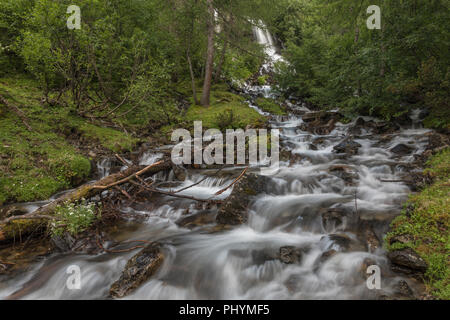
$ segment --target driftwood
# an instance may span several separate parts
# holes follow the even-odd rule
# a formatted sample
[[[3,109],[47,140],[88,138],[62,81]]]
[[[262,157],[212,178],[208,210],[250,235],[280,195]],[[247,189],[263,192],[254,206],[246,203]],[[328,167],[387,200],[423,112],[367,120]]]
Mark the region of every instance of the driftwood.
[[[98,181],[86,184],[64,194],[55,200],[28,214],[16,216],[12,216],[0,221],[0,243],[7,243],[17,239],[21,240],[23,236],[27,236],[36,233],[40,234],[47,229],[48,221],[53,220],[58,220],[58,217],[54,214],[58,207],[65,204],[91,198],[109,189],[113,189],[119,192],[131,201],[134,201],[132,196],[120,186],[129,183],[136,186],[140,189],[152,193],[159,194],[171,197],[185,199],[194,201],[220,204],[224,201],[212,199],[214,196],[208,199],[202,199],[180,194],[183,191],[200,184],[204,179],[187,187],[174,192],[160,190],[153,186],[155,182],[147,183],[144,178],[162,171],[166,171],[172,169],[172,162],[167,158],[149,166],[142,166],[132,165],[127,169],[119,173],[113,174]],[[248,169],[248,166],[230,185],[216,193],[215,196],[220,195],[237,183],[245,174]],[[119,160],[126,163],[120,156],[116,155]],[[219,173],[223,167],[218,170]]]
[[[66,193],[57,199],[31,213],[21,216],[13,216],[0,221],[0,242],[7,242],[19,237],[35,232],[43,223],[43,221],[56,218],[52,215],[58,207],[66,203],[78,201],[84,198],[87,199],[99,194],[111,188],[117,187],[122,184],[129,182],[133,179],[138,177],[149,176],[162,171],[171,169],[171,162],[168,160],[164,160],[146,167],[142,166],[133,166],[122,172],[108,176],[94,183],[88,183]]]

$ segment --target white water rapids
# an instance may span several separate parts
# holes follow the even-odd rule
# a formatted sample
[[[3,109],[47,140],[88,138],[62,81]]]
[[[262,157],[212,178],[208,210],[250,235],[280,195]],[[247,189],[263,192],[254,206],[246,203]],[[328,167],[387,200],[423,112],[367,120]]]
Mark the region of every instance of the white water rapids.
[[[327,136],[314,135],[299,128],[303,121],[301,116],[272,117],[271,126],[282,130],[281,138],[282,146],[300,157],[293,163],[282,163],[279,171],[273,175],[267,193],[259,194],[251,207],[248,223],[229,230],[216,230],[214,219],[217,209],[199,209],[193,201],[161,197],[158,202],[140,208],[122,207],[122,211],[147,216],[143,222],[128,222],[115,236],[117,241],[136,239],[161,242],[166,259],[156,274],[131,294],[126,299],[366,299],[371,297],[360,269],[368,257],[384,270],[389,270],[384,249],[369,250],[358,238],[358,229],[345,224],[338,226],[324,226],[320,212],[330,208],[339,208],[351,212],[355,211],[355,194],[360,219],[372,223],[380,241],[387,229],[389,222],[400,210],[410,191],[404,183],[386,183],[379,180],[396,180],[413,159],[412,154],[399,158],[389,151],[396,144],[405,143],[413,147],[419,155],[427,145],[426,130],[406,128],[386,140],[376,135],[360,135],[354,140],[362,145],[357,155],[344,158],[332,152],[333,147],[341,142],[354,123],[340,124]],[[128,259],[139,251],[120,254],[81,255],[73,253],[53,255],[35,264],[26,272],[0,282],[0,298],[5,299],[18,292],[23,299],[107,299],[110,287],[120,276]],[[212,175],[200,184],[183,193],[200,198],[208,198],[232,182],[243,168],[224,170],[220,176],[212,176],[213,170],[189,172],[186,181],[176,188],[182,188],[202,179],[206,175]],[[304,249],[300,263],[285,264],[274,257],[284,245]],[[208,218],[207,224],[190,229],[180,226],[175,222],[185,216],[187,207],[190,215],[201,214]],[[66,285],[68,277],[67,270],[72,264],[81,268],[81,290],[69,290]],[[355,184],[348,184],[345,180],[331,172],[330,167],[344,165],[350,168],[355,176]],[[387,273],[382,279],[382,289],[389,293],[400,275]],[[160,158],[156,151],[144,154],[139,163],[148,165]],[[350,249],[346,249],[333,238],[334,233],[350,239]],[[269,35],[260,29],[256,32],[261,43],[274,44]],[[109,172],[108,161],[103,161],[98,168],[104,174]],[[332,249],[338,253],[323,261],[320,256]],[[298,110],[305,110],[305,106],[297,105]],[[263,93],[260,88],[252,88],[257,92]],[[230,189],[223,197],[230,195]]]

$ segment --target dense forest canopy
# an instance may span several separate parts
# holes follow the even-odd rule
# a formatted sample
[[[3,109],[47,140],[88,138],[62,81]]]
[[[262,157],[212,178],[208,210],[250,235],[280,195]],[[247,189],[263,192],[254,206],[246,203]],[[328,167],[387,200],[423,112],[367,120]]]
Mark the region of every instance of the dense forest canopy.
[[[450,299],[450,272],[448,254],[450,242],[450,135],[450,0],[0,0],[0,280],[0,298],[118,298],[254,299]],[[77,262],[90,278],[74,292],[58,283]],[[383,278],[383,289],[369,286],[372,271]],[[174,161],[181,149],[186,162]],[[144,249],[131,258],[129,252]]]
[[[40,81],[46,99],[53,94],[67,96],[81,114],[104,117],[120,117],[139,114],[160,125],[177,120],[178,112],[172,101],[180,81],[192,82],[194,102],[207,105],[211,83],[221,81],[242,83],[258,70],[263,58],[263,52],[253,40],[252,26],[264,23],[272,31],[283,51],[286,63],[281,63],[277,77],[280,89],[287,95],[292,93],[316,105],[328,108],[340,107],[350,114],[360,113],[377,115],[389,119],[402,116],[414,107],[428,108],[432,114],[428,121],[428,126],[445,127],[448,120],[449,64],[449,1],[405,1],[283,0],[279,1],[257,0],[246,1],[156,0],[76,1],[82,12],[81,29],[72,31],[66,27],[67,9],[72,1],[18,0],[1,0],[0,16],[1,40],[0,73],[27,72]],[[371,4],[381,7],[381,29],[370,30],[365,26],[369,15],[366,11]],[[204,82],[202,97],[195,90],[197,80]]]
[[[415,107],[428,108],[435,116],[429,118],[428,125],[438,127],[448,126],[449,112],[449,65],[450,60],[449,43],[450,27],[448,23],[449,9],[449,1],[344,1],[340,0],[320,1],[287,1],[286,10],[273,19],[273,29],[284,42],[286,49],[284,53],[290,64],[283,66],[279,79],[283,88],[305,98],[312,103],[332,108],[341,107],[354,114],[374,114],[388,119],[401,116]],[[369,15],[366,9],[371,5],[378,5],[381,9],[381,29],[370,30],[365,26]]]

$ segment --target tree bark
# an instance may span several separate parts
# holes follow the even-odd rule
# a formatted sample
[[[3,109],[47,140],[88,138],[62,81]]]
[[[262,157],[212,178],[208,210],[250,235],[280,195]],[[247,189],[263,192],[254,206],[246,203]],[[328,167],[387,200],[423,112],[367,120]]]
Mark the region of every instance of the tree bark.
[[[225,39],[224,42],[224,46],[222,51],[221,56],[218,67],[217,68],[214,81],[215,82],[217,83],[220,79],[222,71],[222,69],[225,58],[228,45],[228,43],[227,39]],[[226,37],[226,35],[224,36]]]
[[[195,105],[199,105],[198,101],[196,89],[195,78],[190,54],[191,44],[192,39],[191,36],[193,34],[194,30],[194,22],[195,24],[194,17],[192,19],[191,30],[191,34],[189,37],[187,45],[187,52],[186,52],[188,64],[189,64],[189,68],[191,79],[193,95],[193,97]]]
[[[205,76],[202,95],[201,101],[201,105],[206,106],[210,106],[210,94],[212,82],[213,67],[214,57],[214,40],[215,28],[213,0],[207,0],[208,9],[209,13],[208,25],[207,30],[208,28],[208,38],[206,62],[205,71]]]

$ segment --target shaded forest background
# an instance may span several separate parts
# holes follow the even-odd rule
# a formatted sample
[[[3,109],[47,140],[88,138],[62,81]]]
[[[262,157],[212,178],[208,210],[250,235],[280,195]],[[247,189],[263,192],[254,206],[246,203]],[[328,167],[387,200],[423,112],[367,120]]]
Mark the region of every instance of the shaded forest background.
[[[80,30],[68,30],[66,9],[74,1],[24,0],[1,0],[0,5],[0,74],[26,73],[39,81],[46,103],[71,104],[81,116],[119,121],[150,123],[154,129],[181,120],[177,102],[187,87],[193,89],[191,101],[208,106],[209,85],[216,83],[242,84],[258,71],[264,57],[263,48],[255,43],[251,27],[264,23],[276,38],[286,61],[277,67],[276,78],[279,90],[287,96],[292,94],[322,108],[342,108],[348,115],[363,114],[380,116],[386,119],[401,118],[413,108],[425,108],[430,112],[425,124],[435,128],[448,128],[449,110],[449,2],[439,0],[427,1],[407,0],[403,1],[283,0],[278,1],[258,0],[245,1],[223,0],[117,0],[113,1],[81,0],[76,3],[81,8],[82,26]],[[380,5],[382,16],[382,30],[370,30],[366,27],[367,9],[371,5]]]

